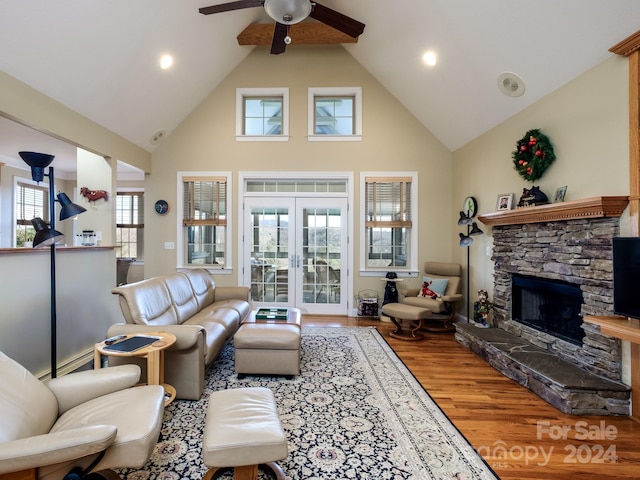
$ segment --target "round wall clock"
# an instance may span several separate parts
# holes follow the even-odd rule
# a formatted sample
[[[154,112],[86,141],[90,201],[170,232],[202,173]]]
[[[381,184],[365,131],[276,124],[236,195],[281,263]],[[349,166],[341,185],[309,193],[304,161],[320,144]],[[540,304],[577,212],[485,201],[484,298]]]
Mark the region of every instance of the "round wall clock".
[[[169,206],[167,202],[164,200],[159,200],[155,202],[154,206],[156,213],[162,215],[166,214],[169,210]]]
[[[471,218],[475,217],[478,212],[477,211],[477,202],[474,196],[469,196],[465,198],[463,206],[463,210],[466,215],[470,218]]]

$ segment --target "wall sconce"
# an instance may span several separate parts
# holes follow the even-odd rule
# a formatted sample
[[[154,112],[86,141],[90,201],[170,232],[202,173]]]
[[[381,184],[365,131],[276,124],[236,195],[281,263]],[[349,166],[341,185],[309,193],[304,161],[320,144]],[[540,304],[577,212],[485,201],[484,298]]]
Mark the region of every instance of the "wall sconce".
[[[50,245],[50,282],[51,296],[50,300],[51,308],[50,312],[51,338],[51,378],[55,378],[57,374],[57,329],[56,306],[56,272],[55,261],[56,243],[65,236],[55,229],[55,205],[56,199],[54,195],[55,182],[54,175],[54,168],[49,166],[54,159],[53,155],[34,152],[21,151],[19,154],[26,164],[31,167],[32,179],[38,183],[44,180],[45,175],[49,177],[49,227],[42,218],[36,217],[31,221],[36,233],[33,243],[34,248],[41,248]],[[60,192],[57,196],[57,200],[62,206],[59,218],[63,220],[77,215],[87,210],[82,207],[72,203],[67,195]],[[48,166],[48,173],[44,172]]]

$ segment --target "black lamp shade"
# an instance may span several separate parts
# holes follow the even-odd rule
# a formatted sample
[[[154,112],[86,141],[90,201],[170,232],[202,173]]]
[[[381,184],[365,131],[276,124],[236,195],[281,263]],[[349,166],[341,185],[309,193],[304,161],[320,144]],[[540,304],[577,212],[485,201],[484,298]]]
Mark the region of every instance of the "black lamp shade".
[[[478,235],[483,234],[483,230],[479,229],[476,222],[473,222],[471,232],[470,230],[469,235]]]
[[[24,161],[31,167],[32,179],[37,182],[43,181],[44,177],[44,169],[52,162],[55,157],[53,155],[34,152],[22,151],[18,153]]]
[[[460,211],[460,216],[458,221],[458,225],[460,226],[469,225],[471,222],[471,218],[462,211]]]
[[[469,246],[473,243],[473,239],[468,235],[464,235],[463,233],[459,233],[460,238],[459,245],[463,247],[467,247]]]
[[[85,208],[76,204],[72,203],[68,196],[64,193],[60,193],[56,196],[61,205],[59,219],[62,220],[73,217],[86,211]]]
[[[36,234],[34,238],[33,243],[34,248],[40,248],[45,246],[49,246],[55,243],[64,238],[64,235],[56,230],[51,230],[41,218],[37,217],[31,220],[32,224],[36,230]]]

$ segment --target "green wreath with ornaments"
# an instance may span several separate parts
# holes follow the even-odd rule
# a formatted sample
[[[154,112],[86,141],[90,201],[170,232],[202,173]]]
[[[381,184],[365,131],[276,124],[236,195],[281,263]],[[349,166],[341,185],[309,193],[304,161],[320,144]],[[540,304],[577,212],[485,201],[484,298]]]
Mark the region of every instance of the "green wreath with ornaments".
[[[553,163],[556,158],[551,142],[547,136],[541,133],[539,129],[533,129],[528,131],[521,139],[517,141],[516,150],[512,152],[513,163],[515,168],[519,175],[529,182],[533,182],[541,178],[548,167]]]

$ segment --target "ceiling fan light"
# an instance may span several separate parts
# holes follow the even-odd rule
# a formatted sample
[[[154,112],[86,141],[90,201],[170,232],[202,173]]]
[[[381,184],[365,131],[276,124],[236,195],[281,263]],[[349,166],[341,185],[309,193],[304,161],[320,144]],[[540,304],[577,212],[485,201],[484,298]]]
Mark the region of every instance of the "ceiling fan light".
[[[311,12],[312,8],[310,0],[265,0],[264,8],[268,15],[277,22],[282,24],[289,25],[295,24],[300,22],[307,18]]]

